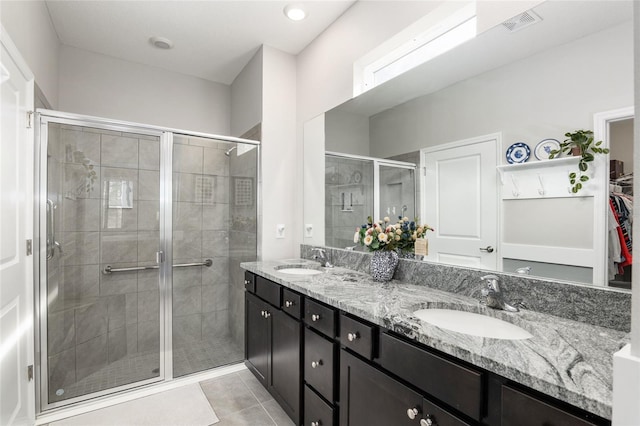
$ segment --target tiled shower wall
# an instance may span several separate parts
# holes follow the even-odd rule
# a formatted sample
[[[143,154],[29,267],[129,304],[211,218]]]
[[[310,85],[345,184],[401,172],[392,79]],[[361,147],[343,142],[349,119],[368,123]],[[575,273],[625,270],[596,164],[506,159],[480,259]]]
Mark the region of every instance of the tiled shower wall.
[[[241,262],[253,261],[257,260],[257,222],[258,218],[257,203],[255,196],[257,192],[257,171],[258,149],[254,148],[250,149],[239,147],[238,151],[231,153],[230,166],[231,179],[229,183],[231,223],[229,254],[231,281],[229,291],[229,315],[231,339],[237,347],[244,349],[244,271],[240,266]],[[259,141],[261,137],[261,125],[259,124],[241,136],[242,138]],[[251,200],[239,198],[241,187],[251,185],[253,197]]]
[[[173,157],[173,200],[173,258],[175,264],[198,262],[210,259],[214,262],[211,267],[175,268],[173,276],[173,336],[174,350],[182,345],[208,341],[214,346],[218,338],[229,336],[229,289],[230,285],[229,262],[229,184],[229,157],[224,153],[233,145],[195,138],[175,137]],[[186,367],[180,364],[180,358],[174,358],[174,368],[177,375],[184,374],[215,366],[193,365]]]
[[[67,396],[55,395],[56,391],[85,378],[108,364],[130,355],[158,350],[159,336],[157,271],[115,273],[108,276],[100,272],[105,266],[124,267],[154,263],[158,247],[159,161],[159,141],[157,137],[51,124],[49,130],[49,196],[56,204],[56,236],[62,247],[48,263],[48,292],[49,304],[48,325],[49,387],[51,400],[63,399]],[[127,182],[132,193],[120,207],[116,207],[124,198],[114,199],[114,193],[109,197],[109,184]],[[150,365],[148,375],[152,377],[157,366]]]

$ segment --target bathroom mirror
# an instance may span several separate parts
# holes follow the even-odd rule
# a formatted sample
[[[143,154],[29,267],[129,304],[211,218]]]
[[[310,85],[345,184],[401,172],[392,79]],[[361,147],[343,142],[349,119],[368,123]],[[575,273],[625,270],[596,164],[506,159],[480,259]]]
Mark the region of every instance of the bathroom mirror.
[[[502,24],[480,34],[476,38],[360,95],[304,124],[304,244],[330,245],[325,239],[327,218],[331,213],[333,195],[325,191],[327,172],[324,159],[327,150],[352,155],[419,163],[424,160],[424,150],[431,152],[463,142],[496,135],[495,159],[498,170],[507,165],[506,152],[513,143],[524,142],[530,149],[528,164],[537,162],[535,147],[545,139],[565,140],[564,133],[578,129],[593,129],[600,138],[608,140],[612,132],[609,125],[625,119],[632,119],[633,91],[633,34],[631,1],[555,1],[541,3],[533,9],[541,21],[513,33]],[[504,173],[495,173],[497,192],[495,197],[497,234],[494,246],[498,254],[507,239],[518,233],[519,227],[530,228],[530,246],[520,240],[520,250],[539,250],[547,244],[541,240],[545,235],[551,247],[566,238],[551,229],[570,230],[574,222],[578,230],[585,228],[597,238],[592,245],[605,266],[606,249],[599,248],[601,240],[606,247],[605,211],[608,164],[601,160],[589,190],[599,194],[590,201],[604,207],[595,213],[581,214],[575,221],[570,217],[586,205],[570,198],[551,199],[552,211],[541,202],[529,209],[507,203],[503,197]],[[585,283],[608,284],[593,279],[592,268],[564,259],[564,255],[579,257],[583,250],[578,246],[560,249],[553,261],[500,259],[494,269],[511,273],[522,266],[533,266],[530,274]],[[370,212],[362,213],[350,197],[349,209],[337,220],[344,229],[346,242],[354,236],[351,222],[363,223]],[[547,221],[529,225],[517,211],[546,213]],[[426,200],[416,200],[416,212],[421,221],[432,224],[434,220],[423,212]],[[367,176],[346,168],[344,184],[354,186],[354,176]],[[624,171],[633,171],[632,156],[624,155]],[[546,223],[556,225],[546,232],[536,232]],[[356,200],[360,198],[360,188],[350,188],[339,193],[357,192]],[[419,168],[416,176],[425,174]],[[423,191],[418,187],[417,199]],[[626,140],[633,143],[632,134]],[[341,241],[336,247],[345,248]]]

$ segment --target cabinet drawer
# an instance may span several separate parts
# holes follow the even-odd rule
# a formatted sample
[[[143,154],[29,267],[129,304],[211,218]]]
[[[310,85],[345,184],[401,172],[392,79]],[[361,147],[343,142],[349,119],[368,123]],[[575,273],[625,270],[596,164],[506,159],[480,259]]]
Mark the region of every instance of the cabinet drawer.
[[[316,390],[326,399],[330,401],[335,401],[335,371],[336,348],[335,343],[326,339],[320,335],[309,329],[305,329],[305,334],[304,371],[305,382]]]
[[[483,400],[482,396],[483,384],[483,373],[452,362],[436,354],[424,350],[383,332],[380,336],[379,354],[379,364],[387,370],[395,374],[427,393],[476,420],[480,420],[483,412]]]
[[[364,323],[358,320],[352,318],[344,314],[340,314],[340,341],[342,345],[368,359],[372,359],[374,355],[375,345],[375,327]]]
[[[430,401],[423,399],[423,419],[431,419],[433,425],[442,426],[470,426],[470,424],[462,420],[441,408]]]
[[[251,293],[255,293],[255,280],[256,276],[252,273],[246,271],[244,275],[245,275],[244,280],[245,289]]]
[[[332,339],[336,337],[336,311],[332,308],[321,304],[315,301],[306,298],[305,303],[305,317],[304,319],[305,323]]]
[[[304,425],[307,426],[315,425],[324,426],[334,426],[335,415],[334,408],[329,405],[312,390],[307,386],[305,386],[304,395]]]
[[[302,309],[302,296],[286,288],[282,288],[282,310],[297,319],[301,319]]]
[[[276,283],[266,279],[260,276],[256,276],[255,285],[255,293],[260,297],[275,306],[280,308],[281,298],[281,286]]]
[[[535,426],[545,425],[546,426],[592,426],[596,424],[584,419],[575,416],[534,397],[523,393],[510,387],[502,385],[502,408],[501,421],[502,425]]]

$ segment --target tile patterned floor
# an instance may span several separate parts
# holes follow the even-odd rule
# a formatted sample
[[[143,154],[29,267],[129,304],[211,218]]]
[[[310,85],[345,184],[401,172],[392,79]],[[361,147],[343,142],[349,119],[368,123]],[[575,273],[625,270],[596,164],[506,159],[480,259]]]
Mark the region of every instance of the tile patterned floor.
[[[199,383],[220,421],[216,426],[293,426],[294,424],[278,404],[258,381],[249,370],[245,370]]]

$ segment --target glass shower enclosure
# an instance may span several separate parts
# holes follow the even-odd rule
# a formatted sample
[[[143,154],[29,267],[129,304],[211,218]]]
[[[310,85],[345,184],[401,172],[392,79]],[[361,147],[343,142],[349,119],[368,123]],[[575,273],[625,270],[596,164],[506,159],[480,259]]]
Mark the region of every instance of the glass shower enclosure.
[[[325,245],[333,247],[354,247],[353,238],[354,230],[366,222],[368,215],[376,221],[387,216],[394,220],[399,216],[412,218],[416,217],[416,179],[415,174],[416,164],[412,163],[332,152],[325,152]]]
[[[257,181],[259,146],[255,141],[195,133],[40,110],[37,122],[39,162],[38,173],[39,258],[37,276],[39,366],[37,370],[39,406],[41,411],[242,361],[244,349],[242,297],[242,276],[238,263],[257,258]]]

